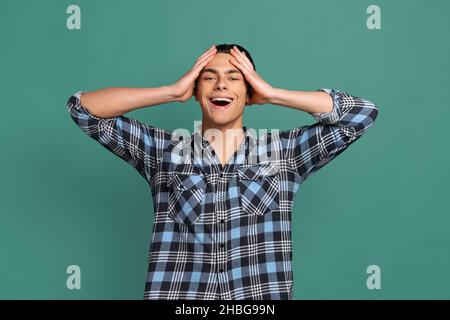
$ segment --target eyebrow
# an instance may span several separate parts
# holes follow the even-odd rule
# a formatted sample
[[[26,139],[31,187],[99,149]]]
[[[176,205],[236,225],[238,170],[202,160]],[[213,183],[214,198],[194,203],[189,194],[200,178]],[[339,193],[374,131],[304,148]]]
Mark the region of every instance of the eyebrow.
[[[216,75],[220,73],[215,69],[211,68],[207,68],[203,70],[202,70],[201,74],[203,74],[205,72],[210,72],[216,74]],[[227,69],[229,70],[225,71],[226,74],[230,74],[237,73],[241,74],[241,72],[239,70],[235,69]]]

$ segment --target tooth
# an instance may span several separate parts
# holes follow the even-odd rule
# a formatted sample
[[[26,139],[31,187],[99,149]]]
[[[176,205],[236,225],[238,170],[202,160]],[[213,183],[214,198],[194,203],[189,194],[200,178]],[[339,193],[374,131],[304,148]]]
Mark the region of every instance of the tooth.
[[[219,100],[223,101],[230,102],[233,100],[229,98],[215,98],[211,100],[215,101]]]

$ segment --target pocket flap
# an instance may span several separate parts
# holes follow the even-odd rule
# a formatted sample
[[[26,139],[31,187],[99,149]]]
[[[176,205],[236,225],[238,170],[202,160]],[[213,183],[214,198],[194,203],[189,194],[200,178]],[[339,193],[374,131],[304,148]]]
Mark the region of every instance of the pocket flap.
[[[241,167],[237,170],[238,175],[239,179],[244,180],[260,180],[268,176],[278,175],[278,166],[273,161],[269,163],[259,164],[249,166]]]

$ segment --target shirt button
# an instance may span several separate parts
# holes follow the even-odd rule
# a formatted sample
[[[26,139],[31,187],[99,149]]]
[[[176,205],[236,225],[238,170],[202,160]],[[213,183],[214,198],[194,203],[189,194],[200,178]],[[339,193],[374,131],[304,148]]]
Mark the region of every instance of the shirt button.
[[[218,195],[218,199],[221,200],[223,199],[223,194],[221,191]]]

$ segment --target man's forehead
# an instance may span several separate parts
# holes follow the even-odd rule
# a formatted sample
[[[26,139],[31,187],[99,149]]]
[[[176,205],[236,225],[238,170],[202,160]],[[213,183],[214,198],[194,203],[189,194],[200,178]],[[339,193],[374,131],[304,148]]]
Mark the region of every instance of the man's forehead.
[[[231,64],[227,66],[215,66],[217,65],[209,66],[205,66],[200,73],[209,72],[216,74],[224,73],[227,74],[237,73],[241,73],[241,71],[234,67]]]
[[[224,74],[237,73],[242,74],[239,69],[238,69],[228,61],[230,60],[228,59],[232,58],[231,54],[225,53],[216,53],[213,59],[202,69],[201,73],[205,72],[209,72],[217,74],[224,73]]]

